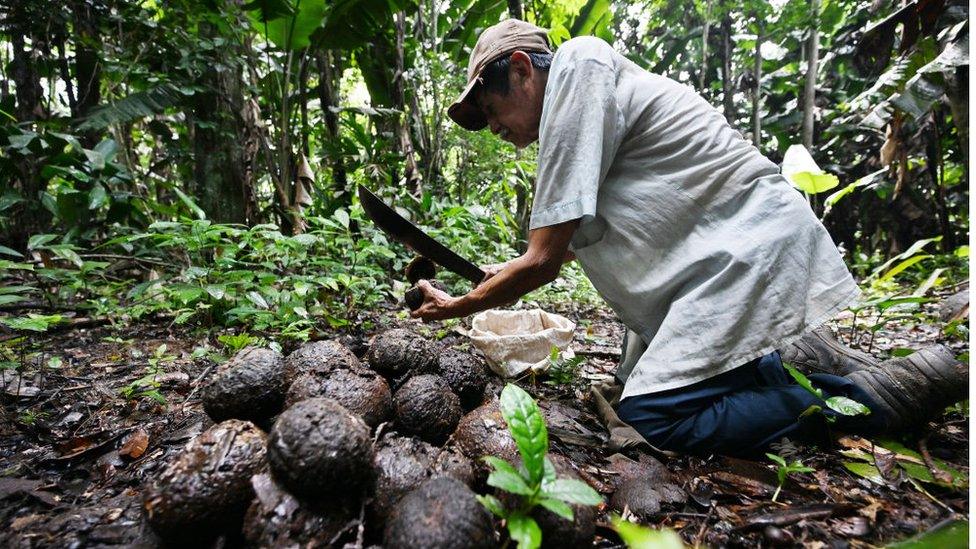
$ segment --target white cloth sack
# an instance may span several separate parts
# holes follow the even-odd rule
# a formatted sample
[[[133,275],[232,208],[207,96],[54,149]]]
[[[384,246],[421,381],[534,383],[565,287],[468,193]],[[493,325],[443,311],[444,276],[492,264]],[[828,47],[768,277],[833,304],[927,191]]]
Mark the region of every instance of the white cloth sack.
[[[504,377],[515,376],[529,369],[540,373],[548,368],[551,349],[554,346],[561,350],[563,358],[570,358],[574,355],[568,347],[572,341],[575,324],[565,317],[538,309],[531,310],[488,310],[474,316],[471,329],[466,332],[475,347],[483,353],[493,371]]]

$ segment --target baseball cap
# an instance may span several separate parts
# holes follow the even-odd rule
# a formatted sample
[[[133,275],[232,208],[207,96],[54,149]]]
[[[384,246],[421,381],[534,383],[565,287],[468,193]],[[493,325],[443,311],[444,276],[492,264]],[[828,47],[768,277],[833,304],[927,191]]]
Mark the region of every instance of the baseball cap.
[[[448,116],[465,129],[473,131],[480,130],[487,126],[487,121],[481,110],[473,101],[472,92],[481,80],[481,73],[490,63],[505,55],[518,50],[528,52],[551,53],[546,30],[527,22],[516,19],[507,19],[482,31],[470,57],[467,71],[468,83],[459,97],[448,109]]]

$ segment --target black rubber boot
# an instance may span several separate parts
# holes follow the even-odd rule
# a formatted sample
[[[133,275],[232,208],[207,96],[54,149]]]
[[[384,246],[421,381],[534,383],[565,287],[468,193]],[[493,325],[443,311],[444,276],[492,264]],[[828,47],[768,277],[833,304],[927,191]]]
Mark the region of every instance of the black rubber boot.
[[[883,362],[877,368],[863,369],[844,376],[866,392],[880,409],[876,410],[885,420],[880,432],[891,433],[924,425],[927,421],[942,412],[944,408],[968,397],[968,364],[958,361],[946,346],[935,345],[916,352],[906,357],[891,359]]]
[[[860,370],[874,368],[879,362],[867,354],[850,348],[837,341],[825,325],[805,334],[805,335],[780,351],[782,361],[789,363],[804,373],[823,373],[844,376]]]

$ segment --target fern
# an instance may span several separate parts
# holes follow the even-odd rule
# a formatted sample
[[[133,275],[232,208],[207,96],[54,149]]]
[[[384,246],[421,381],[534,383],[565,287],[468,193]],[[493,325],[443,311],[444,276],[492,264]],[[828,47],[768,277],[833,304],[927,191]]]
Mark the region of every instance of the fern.
[[[110,104],[93,109],[78,127],[79,131],[104,129],[114,124],[124,123],[149,116],[162,113],[168,108],[179,104],[184,96],[176,87],[170,84],[162,84],[146,90],[134,93]]]

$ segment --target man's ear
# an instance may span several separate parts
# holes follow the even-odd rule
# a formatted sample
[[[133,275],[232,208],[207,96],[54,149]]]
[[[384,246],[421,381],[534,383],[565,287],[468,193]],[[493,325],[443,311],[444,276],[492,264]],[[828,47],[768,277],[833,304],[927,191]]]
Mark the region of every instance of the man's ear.
[[[531,79],[533,68],[529,55],[525,52],[518,50],[511,54],[510,61],[509,75],[512,83],[517,84],[523,83]]]

